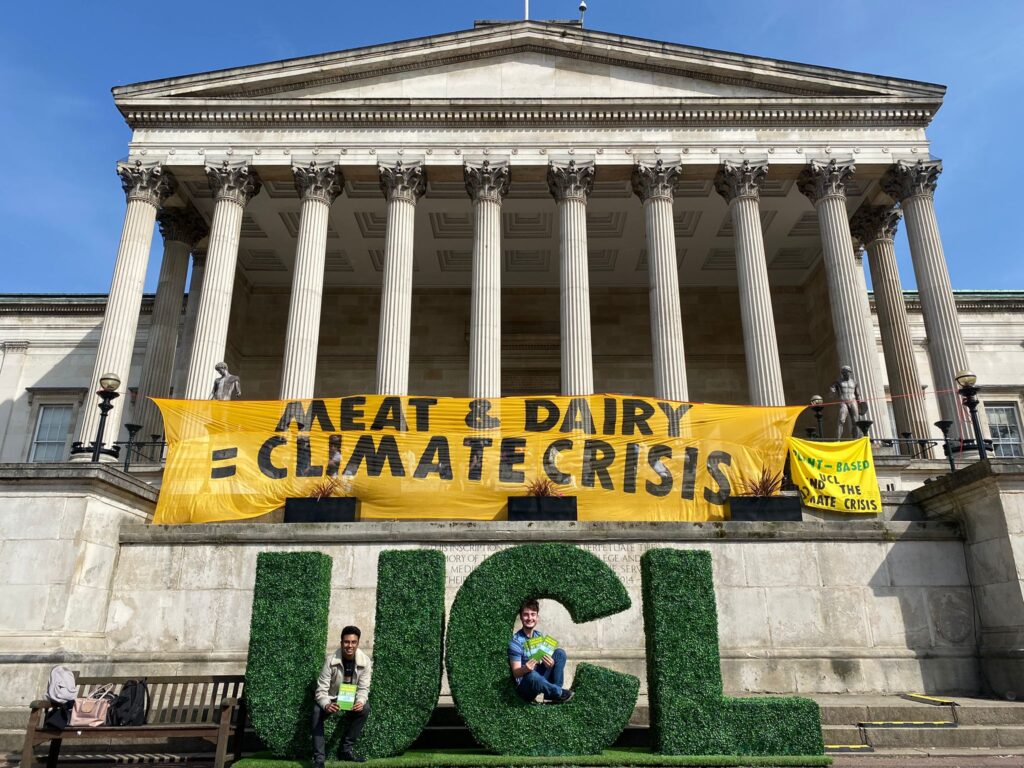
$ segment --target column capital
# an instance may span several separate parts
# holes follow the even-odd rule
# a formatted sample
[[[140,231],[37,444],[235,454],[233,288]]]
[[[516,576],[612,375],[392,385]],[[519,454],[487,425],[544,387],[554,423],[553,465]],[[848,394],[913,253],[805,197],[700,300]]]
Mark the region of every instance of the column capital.
[[[552,196],[559,202],[570,199],[577,199],[586,202],[592,191],[596,171],[596,167],[592,161],[586,161],[579,163],[575,160],[571,160],[566,164],[561,164],[553,161],[548,165],[547,182]]]
[[[846,197],[846,183],[855,172],[856,168],[852,161],[842,162],[832,159],[826,162],[812,160],[808,167],[800,175],[797,182],[800,192],[810,199],[815,205],[820,201],[829,197]]]
[[[723,197],[727,203],[731,203],[733,199],[748,197],[759,201],[759,192],[761,184],[768,173],[768,164],[762,162],[752,163],[745,158],[739,165],[726,161],[722,163],[714,179],[714,188]]]
[[[509,190],[511,178],[510,168],[506,162],[492,163],[488,160],[484,160],[478,165],[467,162],[464,165],[464,179],[467,192],[474,202],[484,200],[499,202],[506,196]]]
[[[209,234],[209,229],[206,223],[192,205],[185,208],[162,208],[158,211],[157,220],[161,234],[165,242],[172,241],[182,242],[191,248],[199,241]]]
[[[141,159],[130,162],[117,162],[117,170],[127,200],[141,200],[159,208],[177,189],[177,181],[173,174],[163,168],[161,164],[157,162],[144,163]]]
[[[406,165],[399,159],[394,165],[379,165],[380,187],[387,201],[396,200],[402,200],[415,204],[417,200],[425,194],[426,188],[426,175],[424,166],[419,161]]]
[[[671,201],[674,199],[674,189],[677,181],[682,172],[682,164],[676,163],[666,166],[663,159],[658,159],[653,165],[642,162],[634,163],[632,174],[632,190],[643,203],[655,197]]]
[[[889,168],[881,180],[881,186],[884,192],[897,202],[901,202],[905,199],[919,195],[933,196],[936,188],[938,178],[943,169],[941,160],[918,161],[911,163],[901,160]]]
[[[344,177],[340,167],[333,165],[318,165],[314,159],[306,163],[294,164],[292,168],[296,189],[302,201],[310,199],[322,202],[330,206],[340,194],[344,186]]]
[[[206,263],[207,255],[207,248],[205,247],[198,248],[194,247],[191,254],[193,269],[204,268]]]
[[[244,207],[261,189],[262,183],[256,171],[251,168],[246,160],[232,161],[225,159],[218,164],[206,164],[205,170],[211,190],[216,200],[228,200]]]
[[[882,205],[877,206],[863,205],[851,216],[850,224],[851,232],[854,237],[866,246],[877,240],[893,240],[895,236],[902,213],[898,207]]]

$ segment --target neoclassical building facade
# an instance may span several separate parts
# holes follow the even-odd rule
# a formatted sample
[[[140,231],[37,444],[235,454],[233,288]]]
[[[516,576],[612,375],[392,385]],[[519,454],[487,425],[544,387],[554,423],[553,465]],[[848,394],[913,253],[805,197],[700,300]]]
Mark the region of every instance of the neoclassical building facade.
[[[931,154],[926,130],[943,102],[942,86],[592,32],[572,22],[480,22],[470,31],[114,88],[115,102],[133,132],[126,159],[116,167],[126,194],[125,220],[91,374],[59,386],[95,391],[103,373],[116,372],[130,396],[117,399],[107,423],[108,440],[131,418],[147,437],[163,431],[149,397],[209,398],[218,361],[242,377],[244,398],[292,399],[360,392],[488,397],[517,394],[627,392],[671,399],[773,405],[826,396],[842,365],[850,365],[881,434],[936,437],[935,419],[964,422],[953,379],[958,371],[986,363],[969,359],[933,204],[942,166]],[[892,244],[900,227],[905,228],[918,291],[909,313]],[[67,429],[86,445],[96,436],[99,410],[84,406]],[[160,270],[156,294],[140,326],[146,269]],[[19,402],[20,383],[6,418],[21,408],[26,431],[41,429]],[[19,327],[7,327],[9,356],[18,355]],[[991,366],[998,381],[1012,355]],[[864,261],[874,290],[869,301]]]

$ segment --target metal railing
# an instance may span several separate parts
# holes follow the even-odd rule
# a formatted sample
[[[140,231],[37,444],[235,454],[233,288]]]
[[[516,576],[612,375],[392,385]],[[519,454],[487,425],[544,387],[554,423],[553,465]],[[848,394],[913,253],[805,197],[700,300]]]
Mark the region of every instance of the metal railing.
[[[121,451],[120,456],[123,460],[123,471],[128,472],[132,464],[161,464],[164,460],[167,443],[163,441],[153,441],[143,442],[130,440],[114,443]]]

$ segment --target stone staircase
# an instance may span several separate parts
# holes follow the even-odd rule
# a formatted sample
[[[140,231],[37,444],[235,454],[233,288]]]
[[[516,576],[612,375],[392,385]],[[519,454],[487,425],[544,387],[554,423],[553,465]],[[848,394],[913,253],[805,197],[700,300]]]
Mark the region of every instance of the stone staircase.
[[[824,741],[830,752],[862,752],[894,750],[918,750],[935,753],[947,750],[982,749],[998,749],[1008,753],[1024,753],[1024,703],[997,700],[959,697],[945,697],[931,701],[888,696],[814,696],[821,706]]]

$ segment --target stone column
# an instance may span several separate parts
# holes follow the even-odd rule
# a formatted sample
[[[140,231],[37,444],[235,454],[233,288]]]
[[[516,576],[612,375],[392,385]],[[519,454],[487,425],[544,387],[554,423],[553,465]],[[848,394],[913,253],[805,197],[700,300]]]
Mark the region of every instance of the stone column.
[[[150,253],[157,211],[178,186],[175,178],[158,163],[143,164],[141,160],[130,163],[119,163],[117,168],[127,200],[127,208],[90,384],[90,392],[98,391],[100,378],[108,372],[116,374],[123,382],[122,395],[126,392],[140,313],[144,282]],[[100,414],[95,396],[87,395],[77,439],[83,446],[88,446],[95,440]],[[123,409],[127,398],[123,396],[112,401],[113,409],[108,413],[103,442],[110,443],[119,440]],[[90,460],[90,455],[86,453],[75,456],[79,460]]]
[[[863,312],[860,294],[862,281],[858,278],[846,205],[845,183],[855,171],[854,163],[824,162],[815,161],[798,177],[799,190],[812,201],[817,212],[822,239],[823,255],[828,286],[830,305],[840,365],[851,365],[862,396],[870,409],[866,418],[876,422],[884,411],[884,394],[878,383],[877,352]]]
[[[192,252],[192,267],[186,303],[185,316],[179,341],[177,354],[175,358],[175,370],[173,386],[173,396],[177,398],[183,398],[187,379],[188,369],[192,351],[197,316],[206,264],[206,246],[194,248]]]
[[[284,354],[280,396],[283,401],[313,398],[316,370],[330,206],[344,188],[344,178],[338,166],[318,166],[314,160],[307,165],[293,165],[295,184],[301,200],[300,217]]]
[[[207,165],[206,172],[215,201],[203,287],[199,302],[196,325],[184,395],[188,399],[208,399],[211,395],[216,363],[222,361],[225,353],[243,212],[245,205],[261,190],[261,181],[245,160],[232,162],[225,160],[219,165]]]
[[[411,311],[414,257],[414,223],[416,202],[426,191],[426,174],[422,163],[404,164],[400,161],[392,166],[379,165],[380,187],[387,201],[387,217],[377,360],[376,385],[378,394],[407,395],[411,338]]]
[[[560,326],[561,348],[561,395],[588,395],[594,392],[590,311],[586,207],[593,185],[596,168],[592,162],[578,163],[571,159],[566,165],[550,163],[547,177],[549,189],[557,204],[559,219],[560,245]]]
[[[469,373],[469,397],[474,398],[495,398],[501,396],[501,211],[502,201],[509,189],[511,177],[509,167],[504,163],[494,163],[486,160],[478,165],[465,164],[464,178],[467,191],[473,203],[474,217],[474,239],[472,265]]]
[[[715,177],[715,188],[728,203],[734,231],[736,262],[750,403],[759,406],[780,406],[785,404],[784,392],[759,207],[759,188],[768,171],[767,164],[752,164],[745,159],[740,166],[725,162]]]
[[[195,208],[164,208],[157,215],[160,231],[164,240],[164,251],[155,299],[152,311],[146,350],[136,403],[136,419],[142,426],[142,440],[148,440],[152,434],[163,434],[162,421],[159,410],[149,399],[154,397],[165,398],[170,394],[171,376],[181,316],[189,254],[193,245],[208,234],[207,226]]]
[[[635,163],[632,174],[632,189],[643,203],[648,262],[650,316],[655,397],[680,401],[688,399],[677,260],[673,213],[674,187],[683,167],[678,164],[666,165],[659,158],[654,165]]]
[[[890,392],[898,433],[910,433],[915,439],[925,439],[931,432],[927,419],[924,398],[916,365],[907,312],[899,276],[894,247],[894,239],[901,213],[899,209],[891,206],[872,206],[864,205],[851,218],[851,231],[867,250]]]
[[[922,161],[912,164],[901,161],[889,169],[882,182],[883,190],[900,204],[905,218],[910,249],[928,342],[928,350],[942,418],[961,425],[959,435],[970,436],[972,432],[964,417],[957,393],[956,373],[970,368],[959,324],[947,266],[945,259],[934,208],[934,193],[942,167],[941,161]],[[949,434],[957,435],[957,426]]]

